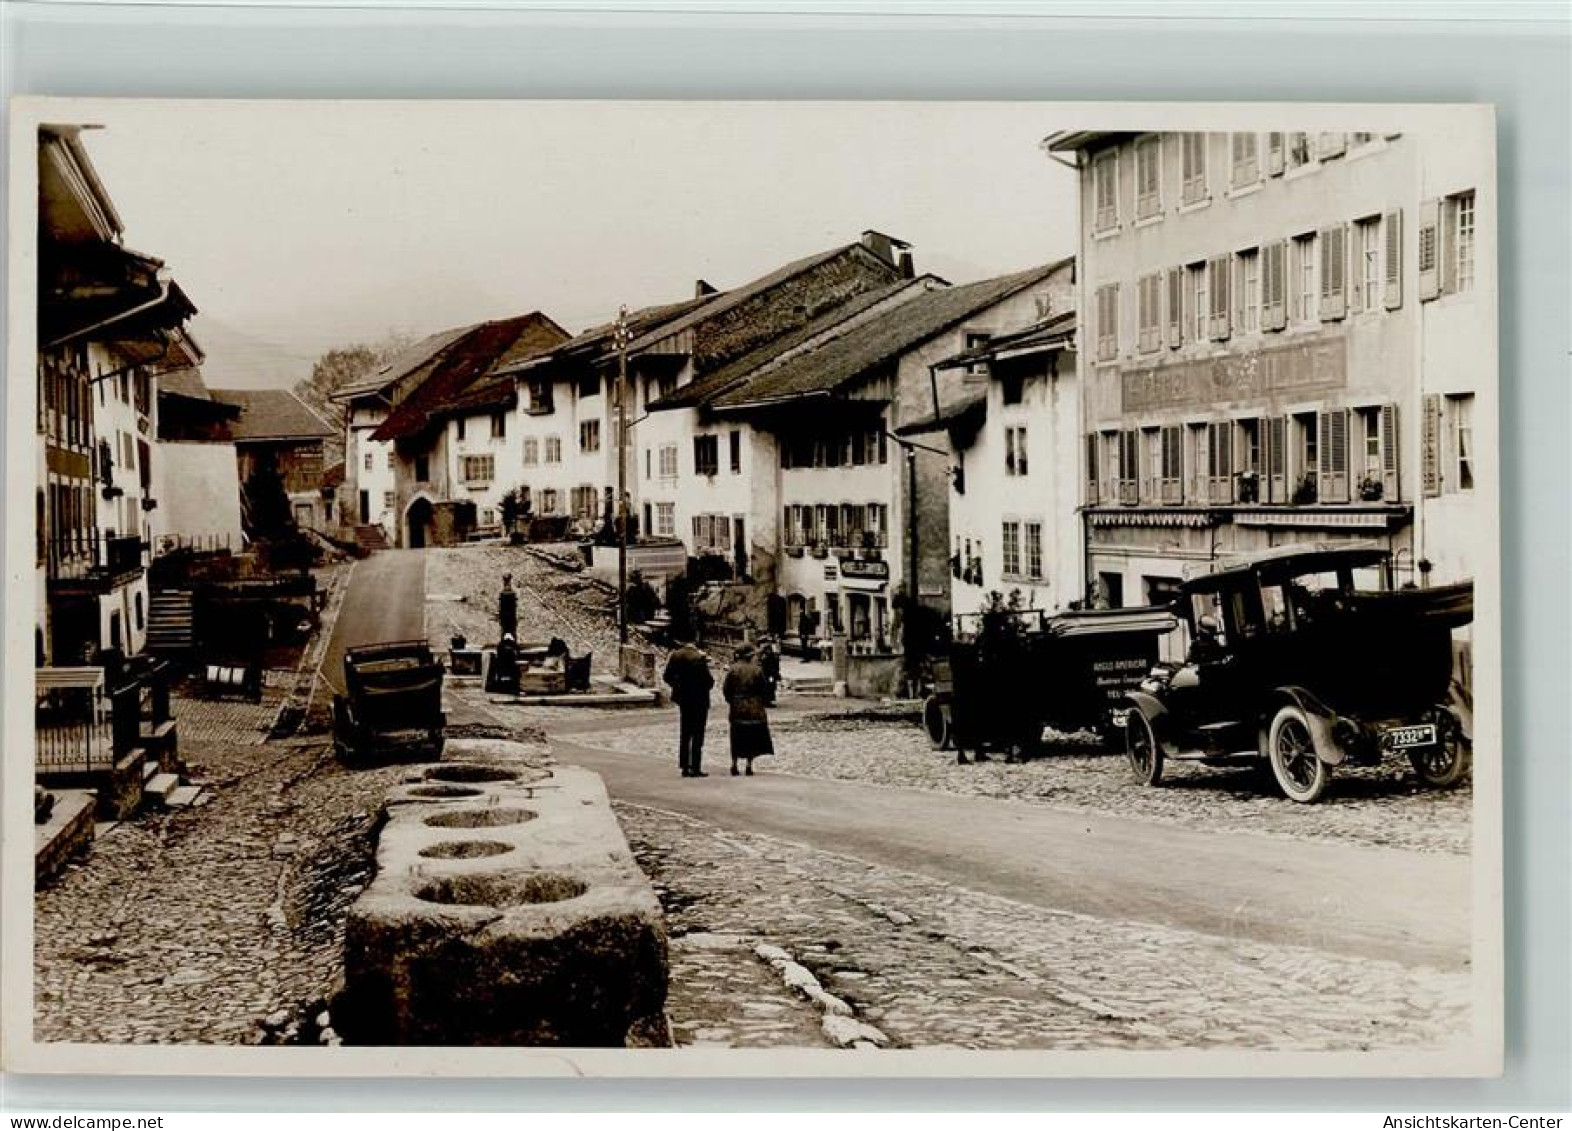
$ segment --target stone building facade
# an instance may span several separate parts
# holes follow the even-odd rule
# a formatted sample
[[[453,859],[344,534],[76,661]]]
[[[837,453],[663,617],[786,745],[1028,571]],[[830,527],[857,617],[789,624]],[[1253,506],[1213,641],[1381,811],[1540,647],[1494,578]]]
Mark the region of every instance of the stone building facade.
[[[1094,598],[1116,606],[1162,601],[1189,567],[1220,555],[1300,542],[1376,541],[1392,551],[1396,584],[1451,580],[1471,575],[1470,548],[1482,514],[1475,440],[1495,417],[1495,220],[1488,118],[1469,118],[1445,137],[1322,132],[1167,134],[1062,133],[1047,139],[1048,151],[1072,156],[1080,170],[1080,349],[1083,396],[1083,493],[1087,578]]]

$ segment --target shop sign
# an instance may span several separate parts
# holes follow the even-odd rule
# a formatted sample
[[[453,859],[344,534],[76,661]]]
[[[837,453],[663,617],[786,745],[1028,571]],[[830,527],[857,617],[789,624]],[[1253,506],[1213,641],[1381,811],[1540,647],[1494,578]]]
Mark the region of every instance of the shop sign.
[[[842,577],[847,579],[883,581],[889,579],[889,563],[882,560],[868,560],[846,559],[839,564]]]
[[[1338,389],[1346,386],[1346,342],[1339,337],[1216,358],[1171,364],[1153,368],[1125,370],[1121,375],[1121,410],[1125,414],[1164,408],[1208,407],[1232,401],[1262,402],[1276,395],[1299,394]]]

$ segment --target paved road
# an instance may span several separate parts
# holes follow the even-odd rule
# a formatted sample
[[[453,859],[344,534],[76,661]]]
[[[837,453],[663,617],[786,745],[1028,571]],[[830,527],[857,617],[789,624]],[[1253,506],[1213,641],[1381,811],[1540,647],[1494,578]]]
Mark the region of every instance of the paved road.
[[[396,640],[424,638],[424,606],[425,558],[420,550],[385,550],[355,563],[343,604],[322,661],[321,675],[338,693],[343,691],[343,657],[346,649],[362,644]]]
[[[737,781],[727,776],[722,755],[705,781],[682,780],[666,756],[660,730],[651,730],[651,754],[633,755],[595,748],[593,731],[571,724],[551,736],[557,757],[600,772],[614,798],[689,815],[721,827],[759,833],[1041,907],[1272,943],[1292,943],[1356,957],[1366,956],[1454,970],[1468,965],[1470,864],[1467,858],[1252,834],[1220,834],[1125,818],[1060,810],[1045,806],[768,773]]]

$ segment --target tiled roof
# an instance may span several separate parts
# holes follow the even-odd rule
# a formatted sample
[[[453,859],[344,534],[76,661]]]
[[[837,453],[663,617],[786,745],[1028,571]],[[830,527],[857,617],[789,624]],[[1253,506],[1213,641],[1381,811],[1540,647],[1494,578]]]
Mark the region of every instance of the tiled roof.
[[[654,411],[704,404],[729,391],[792,350],[815,338],[832,332],[839,325],[890,299],[907,287],[931,286],[938,281],[931,275],[915,280],[903,279],[895,283],[855,296],[798,329],[770,339],[758,348],[713,372],[702,376],[652,404],[650,408]]]
[[[337,429],[314,411],[292,391],[279,389],[212,389],[212,399],[239,407],[242,412],[233,425],[233,438],[238,443],[278,440],[300,440],[321,439],[336,435]]]
[[[537,311],[514,318],[484,323],[429,338],[393,360],[388,368],[391,381],[401,380],[405,374],[424,369],[429,370],[417,386],[397,404],[370,438],[381,442],[416,435],[448,412],[450,403],[471,391],[477,382],[489,377],[504,357],[516,362],[560,345],[569,335],[554,321]],[[402,364],[409,368],[399,370],[391,367]]]
[[[636,352],[669,335],[681,332],[705,320],[726,312],[798,275],[821,265],[843,254],[859,249],[872,256],[859,242],[840,246],[793,261],[739,287],[710,296],[708,301],[678,317],[639,334],[629,345],[630,352]]]
[[[825,343],[765,372],[711,401],[717,410],[736,409],[805,396],[826,395],[981,311],[1043,280],[1070,261],[1066,260],[971,284],[940,289],[921,295]]]
[[[516,372],[580,358],[592,358],[610,348],[617,323],[613,321],[592,327],[570,338],[555,348],[520,362],[514,361],[497,369],[499,374]],[[714,300],[718,294],[710,293],[681,301],[644,307],[629,313],[627,319],[630,333],[639,336]]]
[[[895,429],[898,435],[914,435],[930,433],[966,424],[975,425],[985,419],[987,404],[987,387],[980,384],[963,391],[958,398],[942,408],[938,415],[931,415],[917,419]]]

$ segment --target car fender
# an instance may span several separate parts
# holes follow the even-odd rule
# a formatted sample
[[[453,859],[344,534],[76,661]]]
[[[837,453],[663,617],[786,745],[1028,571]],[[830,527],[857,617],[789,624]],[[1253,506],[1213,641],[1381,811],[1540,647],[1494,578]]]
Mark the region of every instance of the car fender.
[[[1451,715],[1456,721],[1464,737],[1471,743],[1473,738],[1473,712],[1470,705],[1462,700],[1459,696],[1454,695],[1445,703],[1440,705],[1440,709]]]
[[[1134,709],[1139,710],[1152,726],[1154,733],[1161,734],[1165,728],[1168,711],[1161,701],[1150,693],[1138,690],[1125,692],[1122,702]]]
[[[1334,732],[1335,714],[1307,689],[1297,686],[1286,686],[1275,689],[1270,712],[1262,720],[1259,732],[1259,749],[1264,757],[1268,748],[1268,738],[1271,721],[1280,707],[1290,703],[1300,708],[1305,714],[1318,759],[1330,766],[1340,765],[1346,758],[1346,752],[1336,739]]]

